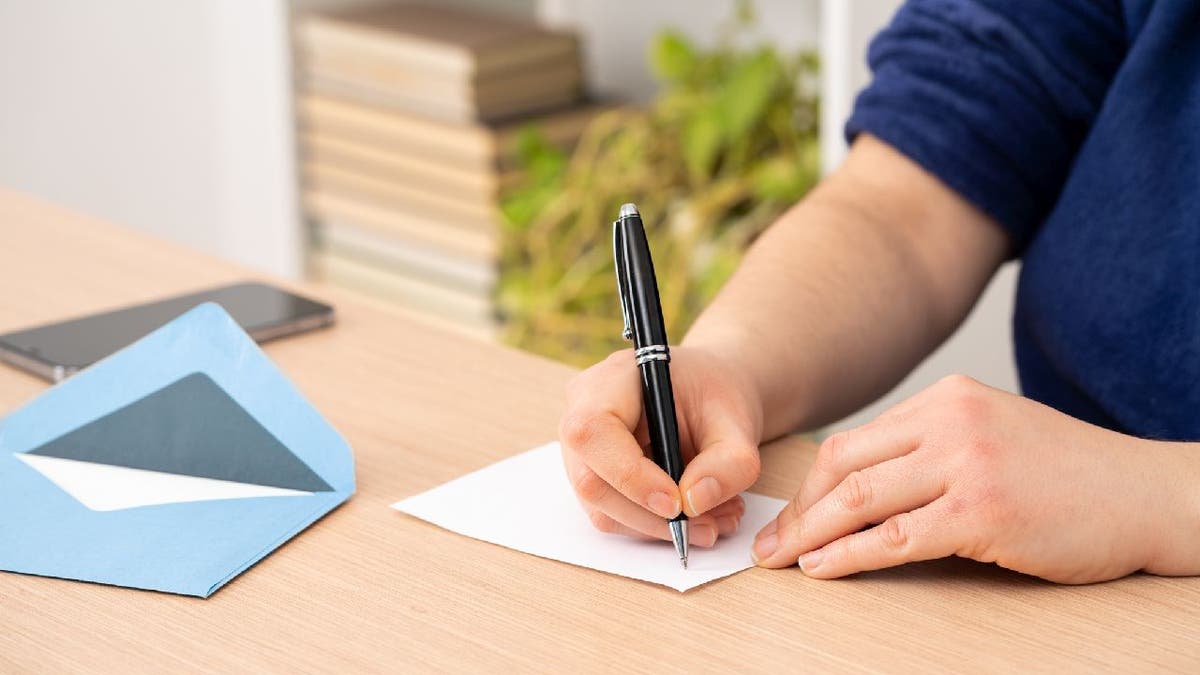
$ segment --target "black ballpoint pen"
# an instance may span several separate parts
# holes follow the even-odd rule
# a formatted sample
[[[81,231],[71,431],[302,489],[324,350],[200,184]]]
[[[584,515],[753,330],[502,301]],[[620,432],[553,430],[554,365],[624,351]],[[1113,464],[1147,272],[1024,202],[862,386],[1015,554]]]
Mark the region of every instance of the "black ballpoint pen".
[[[613,223],[613,242],[615,267],[624,325],[623,338],[634,342],[636,363],[641,375],[644,406],[654,462],[678,484],[683,469],[673,391],[669,368],[670,355],[653,263],[640,214],[633,203],[621,206],[618,219]],[[682,512],[668,523],[681,564],[686,570],[688,559],[688,532],[686,515]]]

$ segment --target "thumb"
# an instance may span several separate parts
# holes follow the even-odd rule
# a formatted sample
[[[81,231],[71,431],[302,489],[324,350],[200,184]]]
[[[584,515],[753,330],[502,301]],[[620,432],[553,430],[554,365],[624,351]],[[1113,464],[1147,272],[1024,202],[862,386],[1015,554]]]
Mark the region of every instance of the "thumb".
[[[697,455],[688,465],[679,483],[685,514],[693,517],[702,514],[734,497],[751,486],[759,476],[761,465],[758,447],[748,432],[730,419],[725,419],[718,423],[703,429],[696,445],[698,449]]]

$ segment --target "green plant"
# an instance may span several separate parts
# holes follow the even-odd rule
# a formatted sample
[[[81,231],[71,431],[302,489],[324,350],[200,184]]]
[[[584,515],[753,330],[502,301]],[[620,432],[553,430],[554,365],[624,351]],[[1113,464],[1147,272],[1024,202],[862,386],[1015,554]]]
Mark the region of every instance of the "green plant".
[[[591,363],[620,346],[620,314],[613,273],[610,226],[621,204],[634,201],[642,213],[655,260],[668,334],[677,340],[737,266],[746,247],[768,224],[812,187],[818,177],[817,102],[813,93],[817,63],[813,53],[785,55],[768,45],[742,48],[736,43],[753,19],[743,3],[714,49],[703,52],[677,32],[664,32],[655,39],[648,56],[661,92],[646,109],[616,109],[594,118],[570,156],[550,145],[532,128],[520,134],[518,154],[526,177],[500,201],[504,224],[498,303],[503,319],[503,339],[510,344],[576,365]]]

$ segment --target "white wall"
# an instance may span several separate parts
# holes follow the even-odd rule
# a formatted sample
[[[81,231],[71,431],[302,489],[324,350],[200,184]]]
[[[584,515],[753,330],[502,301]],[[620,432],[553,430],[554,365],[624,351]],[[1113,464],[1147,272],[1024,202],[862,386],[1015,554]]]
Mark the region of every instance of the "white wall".
[[[842,134],[842,128],[851,111],[854,97],[870,80],[870,73],[866,60],[867,48],[871,39],[890,19],[903,0],[860,0],[853,2],[842,0],[822,0],[820,4],[820,39],[822,66],[822,165],[826,174],[841,163],[846,149]]]
[[[647,51],[652,37],[667,26],[679,30],[702,45],[711,45],[720,26],[731,17],[733,3],[722,0],[540,0],[538,16],[551,25],[568,26],[578,29],[583,37],[588,82],[592,89],[602,94],[613,95],[635,102],[648,100],[655,92],[653,80],[647,69]],[[753,38],[771,42],[789,50],[816,48],[818,29],[818,0],[758,0],[754,5],[759,22]]]
[[[285,4],[276,0],[116,0],[0,0],[0,183],[72,208],[290,277],[299,273],[299,231],[296,224],[290,101],[290,76],[284,30]]]

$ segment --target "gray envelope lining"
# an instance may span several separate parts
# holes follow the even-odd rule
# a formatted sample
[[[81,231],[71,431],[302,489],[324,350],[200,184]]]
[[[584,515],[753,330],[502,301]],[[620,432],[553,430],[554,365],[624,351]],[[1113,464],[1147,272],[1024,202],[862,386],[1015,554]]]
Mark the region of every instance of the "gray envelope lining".
[[[134,402],[73,430],[33,450],[29,454],[309,492],[330,492],[333,488],[287,448],[208,376],[199,372],[188,375]]]

